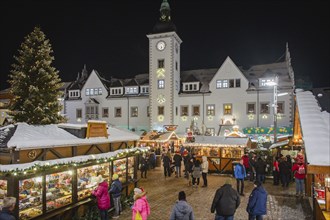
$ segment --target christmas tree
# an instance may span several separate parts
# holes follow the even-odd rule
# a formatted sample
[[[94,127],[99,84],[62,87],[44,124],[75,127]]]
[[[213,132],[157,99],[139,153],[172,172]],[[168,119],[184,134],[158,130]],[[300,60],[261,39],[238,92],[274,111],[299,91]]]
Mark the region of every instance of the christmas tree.
[[[61,95],[60,89],[62,85],[61,80],[56,69],[50,65],[55,58],[51,55],[53,52],[49,41],[39,27],[35,27],[32,33],[25,37],[25,40],[18,51],[19,56],[14,56],[15,61],[12,65],[12,69],[8,79],[11,86],[11,92],[14,97],[10,106],[11,114],[15,122],[25,122],[29,124],[38,124],[40,125],[58,123],[64,119],[59,113],[61,109],[61,106],[58,100]]]

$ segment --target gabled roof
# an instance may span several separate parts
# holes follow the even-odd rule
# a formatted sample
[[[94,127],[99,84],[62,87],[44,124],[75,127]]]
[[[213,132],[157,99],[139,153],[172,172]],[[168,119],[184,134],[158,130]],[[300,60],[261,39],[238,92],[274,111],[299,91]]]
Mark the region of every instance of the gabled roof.
[[[99,101],[98,101],[94,98],[90,98],[84,103],[87,104],[100,104]]]
[[[324,111],[328,111],[326,112],[330,113],[330,87],[326,87],[324,88],[314,88],[312,91],[313,94],[317,100],[323,112]]]
[[[0,149],[3,148],[7,148],[7,144],[8,142],[15,132],[17,127],[17,125],[10,124],[10,125],[5,126],[0,128]]]
[[[133,79],[129,80],[129,81],[125,83],[125,86],[138,86],[139,85],[135,79]]]
[[[195,78],[200,82],[201,82],[201,86],[199,92],[209,92],[209,84],[218,69],[214,68],[210,69],[202,69],[183,71],[181,73],[181,82],[189,82],[189,77],[193,76]]]
[[[199,80],[193,75],[189,75],[185,81],[186,82],[182,82],[184,83],[199,82]]]

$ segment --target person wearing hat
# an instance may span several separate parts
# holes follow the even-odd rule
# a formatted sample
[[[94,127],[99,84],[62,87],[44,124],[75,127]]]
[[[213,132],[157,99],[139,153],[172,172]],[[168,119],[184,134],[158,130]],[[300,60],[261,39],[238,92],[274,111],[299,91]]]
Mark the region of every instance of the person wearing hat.
[[[15,208],[16,202],[16,198],[14,197],[5,197],[3,200],[3,206],[1,211],[0,212],[0,220],[15,220],[15,218],[12,214],[12,213]]]
[[[110,197],[108,191],[108,183],[106,178],[103,178],[100,174],[99,176],[99,184],[97,188],[93,191],[92,190],[92,195],[94,195],[97,199],[97,203],[101,218],[101,220],[107,220],[109,219],[108,214],[108,210],[110,207]]]
[[[299,197],[299,196],[303,197],[304,195],[304,182],[306,175],[306,167],[304,163],[304,159],[302,155],[298,156],[300,156],[296,158],[296,163],[293,165],[292,170],[292,171],[294,174],[296,186],[296,196]]]
[[[186,195],[184,191],[180,191],[178,195],[178,200],[175,204],[173,208],[170,216],[170,220],[194,220],[195,218],[194,216],[192,207],[187,203],[186,199]]]
[[[139,188],[134,188],[134,204],[132,207],[132,220],[135,220],[138,214],[139,215],[142,217],[142,220],[147,220],[147,219],[150,214],[150,207],[148,202],[146,198],[146,193],[143,189]]]
[[[118,174],[113,174],[112,179],[113,180],[111,184],[111,186],[109,192],[112,196],[114,204],[115,210],[115,215],[111,218],[119,218],[120,213],[121,215],[122,208],[121,203],[121,199],[122,183],[120,182]]]
[[[226,180],[225,184],[218,189],[215,194],[212,204],[211,209],[211,213],[214,213],[216,210],[216,214],[215,218],[216,220],[220,219],[227,220],[233,220],[236,210],[240,204],[240,196],[238,192],[232,188],[231,181],[230,179],[226,179]]]
[[[261,182],[257,180],[257,181],[254,182],[254,188],[249,197],[248,205],[247,206],[246,211],[248,212],[249,218],[247,219],[252,220],[261,220],[263,219],[263,215],[266,215],[267,211],[267,193],[265,189],[263,187]]]

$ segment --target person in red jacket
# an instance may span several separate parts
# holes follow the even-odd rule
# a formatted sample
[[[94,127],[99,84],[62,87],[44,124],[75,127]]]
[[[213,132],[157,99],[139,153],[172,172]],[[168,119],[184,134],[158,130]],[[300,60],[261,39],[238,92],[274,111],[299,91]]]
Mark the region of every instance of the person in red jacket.
[[[97,200],[97,203],[100,214],[101,220],[108,220],[109,218],[108,214],[108,210],[110,207],[110,197],[108,191],[108,183],[106,178],[102,178],[102,176],[99,176],[99,184],[96,190],[92,191],[92,195],[96,196]]]
[[[305,166],[303,157],[299,157],[299,154],[298,157],[296,159],[296,163],[293,165],[292,170],[294,174],[296,186],[296,194],[297,198],[299,196],[303,197],[304,195],[304,180],[306,176],[306,166]]]
[[[249,157],[248,152],[244,152],[246,153],[242,156],[243,162],[243,164],[245,168],[247,174],[251,175],[250,170]]]

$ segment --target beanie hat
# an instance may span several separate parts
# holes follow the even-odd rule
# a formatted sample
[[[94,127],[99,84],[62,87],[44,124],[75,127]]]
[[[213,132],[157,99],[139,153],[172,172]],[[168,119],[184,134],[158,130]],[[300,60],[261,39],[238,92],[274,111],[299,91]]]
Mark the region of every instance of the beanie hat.
[[[140,194],[142,193],[142,190],[139,188],[134,188],[134,192]]]
[[[180,191],[178,195],[178,199],[181,200],[186,200],[186,195],[184,191]]]
[[[262,183],[261,182],[257,180],[257,181],[254,182],[254,186],[255,185],[258,187],[262,185]]]
[[[112,179],[115,180],[119,178],[118,174],[113,174]]]

